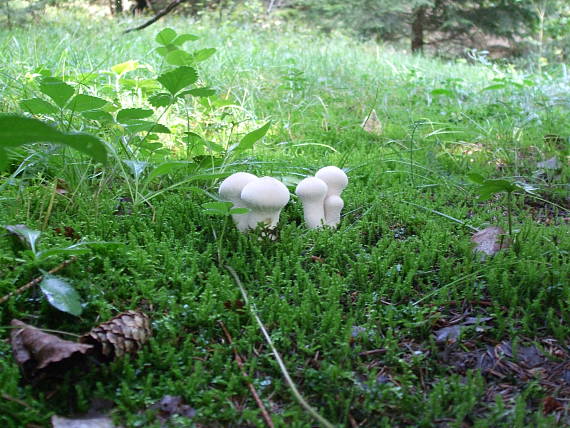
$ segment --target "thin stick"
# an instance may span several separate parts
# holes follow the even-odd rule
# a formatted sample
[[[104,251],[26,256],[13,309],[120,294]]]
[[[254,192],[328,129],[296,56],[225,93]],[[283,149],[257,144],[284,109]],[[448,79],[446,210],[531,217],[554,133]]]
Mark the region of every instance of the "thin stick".
[[[4,303],[11,297],[22,293],[30,288],[31,288],[38,284],[43,280],[44,276],[39,276],[21,287],[9,293],[0,299],[0,304]],[[70,259],[66,260],[60,264],[49,271],[48,270],[48,274],[54,274],[60,271],[70,264],[76,260],[76,257],[71,257]]]
[[[225,325],[222,321],[219,321],[219,324],[223,331],[229,344],[232,348],[234,353],[235,359],[239,367],[242,374],[246,380],[247,385],[257,404],[267,425],[271,428],[275,428],[272,420],[264,405],[256,391],[252,383],[247,380],[247,374],[244,367],[244,363],[243,359],[240,355],[237,350],[233,345],[233,342],[230,334]]]
[[[57,191],[57,186],[58,182],[57,179],[55,179],[53,188],[51,196],[46,213],[42,227],[42,231],[46,229],[52,212],[55,200],[55,198]]]
[[[31,407],[30,405],[22,400],[12,397],[2,392],[1,397],[4,399],[21,405],[26,408],[30,409]]]
[[[169,13],[181,4],[188,0],[174,0],[165,7],[158,12],[154,17],[148,20],[144,23],[136,27],[128,29],[123,32],[125,34],[130,32],[137,31],[141,30],[151,25],[157,21],[161,18]]]
[[[283,376],[285,379],[293,395],[302,407],[315,419],[323,426],[327,428],[334,428],[334,425],[318,413],[303,397],[298,390],[289,373],[279,353],[275,347],[270,336],[258,315],[254,304],[249,302],[248,296],[235,270],[231,266],[227,265],[225,266],[236,282],[239,288],[243,298],[246,304],[249,308],[258,325],[278,364]]]

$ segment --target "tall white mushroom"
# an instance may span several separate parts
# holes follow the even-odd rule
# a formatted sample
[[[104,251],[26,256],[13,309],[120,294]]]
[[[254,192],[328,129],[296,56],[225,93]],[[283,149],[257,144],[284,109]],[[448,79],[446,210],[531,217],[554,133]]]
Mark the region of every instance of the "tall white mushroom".
[[[325,218],[324,203],[328,188],[327,184],[321,179],[314,177],[309,177],[302,180],[297,186],[295,192],[303,204],[304,216],[305,223],[309,229],[320,228],[325,224]]]
[[[255,175],[244,172],[238,172],[227,177],[221,184],[219,188],[219,195],[224,201],[233,202],[233,208],[244,208],[245,206],[241,198],[241,192],[246,185],[251,182],[258,179]],[[243,232],[248,229],[248,221],[249,213],[244,214],[232,214],[233,220],[239,231]]]
[[[344,202],[339,196],[346,187],[348,183],[348,178],[344,171],[335,166],[328,166],[319,170],[315,175],[326,183],[328,187],[328,191],[324,203],[324,209],[326,224],[333,227],[336,227],[340,221],[340,214],[344,206]]]
[[[249,228],[255,229],[259,223],[265,224],[269,228],[273,228],[278,224],[281,209],[289,202],[290,196],[289,192],[286,186],[277,179],[270,177],[262,177],[247,184],[243,189],[241,193],[241,199],[245,206],[250,210],[248,224]]]

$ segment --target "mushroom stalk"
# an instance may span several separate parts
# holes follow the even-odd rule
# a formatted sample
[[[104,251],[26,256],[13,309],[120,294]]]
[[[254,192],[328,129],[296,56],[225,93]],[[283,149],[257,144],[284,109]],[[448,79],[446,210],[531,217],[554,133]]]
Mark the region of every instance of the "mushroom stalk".
[[[321,228],[325,223],[325,208],[324,203],[328,188],[327,184],[321,179],[314,177],[308,177],[301,181],[297,186],[295,192],[303,204],[304,216],[304,221],[309,229]]]
[[[340,214],[344,206],[344,202],[339,196],[346,187],[348,183],[348,178],[344,171],[335,166],[328,166],[318,170],[315,176],[323,181],[327,184],[328,189],[324,204],[325,218],[326,224],[333,227],[336,227],[340,221]]]

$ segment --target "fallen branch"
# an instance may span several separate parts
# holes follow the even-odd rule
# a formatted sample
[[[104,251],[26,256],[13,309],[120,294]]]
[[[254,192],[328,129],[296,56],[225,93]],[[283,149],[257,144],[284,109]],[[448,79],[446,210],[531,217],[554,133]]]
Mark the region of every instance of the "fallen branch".
[[[229,344],[232,348],[234,353],[235,359],[239,367],[242,374],[246,380],[247,385],[257,404],[261,411],[263,418],[268,426],[271,428],[275,428],[272,420],[264,405],[251,382],[247,381],[247,374],[244,367],[244,363],[242,358],[235,347],[233,346],[233,342],[230,334],[225,325],[221,320],[219,323]]]
[[[334,425],[318,413],[303,397],[297,388],[290,375],[279,353],[275,347],[271,338],[264,325],[258,315],[255,307],[249,300],[247,293],[234,269],[231,266],[227,265],[225,267],[231,274],[238,286],[243,297],[244,301],[250,310],[271,350],[286,382],[295,398],[304,409],[323,426],[327,428],[334,428]]]
[[[0,298],[0,304],[4,303],[11,297],[22,293],[30,288],[31,288],[38,284],[43,280],[44,276],[39,276],[21,287],[15,290]],[[48,271],[48,274],[54,274],[60,271],[70,264],[76,260],[76,257],[71,257],[70,259],[66,260],[59,265]]]
[[[123,32],[124,34],[132,32],[141,30],[151,25],[156,22],[161,18],[169,13],[180,5],[189,0],[174,0],[165,7],[159,11],[157,13],[155,16],[139,26],[128,29]]]

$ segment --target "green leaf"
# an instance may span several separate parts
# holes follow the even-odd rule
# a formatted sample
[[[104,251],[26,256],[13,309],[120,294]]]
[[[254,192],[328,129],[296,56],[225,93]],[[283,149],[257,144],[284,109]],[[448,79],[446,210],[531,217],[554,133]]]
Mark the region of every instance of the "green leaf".
[[[233,202],[225,202],[219,201],[221,202],[210,202],[202,204],[202,206],[207,214],[226,216],[229,215],[231,210],[233,206]]]
[[[183,65],[190,65],[194,63],[193,56],[187,52],[182,50],[177,49],[166,54],[165,58],[166,62],[172,65],[182,66]]]
[[[51,98],[59,107],[63,108],[67,102],[75,92],[74,88],[60,80],[56,78],[50,77],[45,77],[40,84],[40,91]]]
[[[166,93],[159,93],[157,94],[152,96],[148,98],[149,103],[154,107],[165,107],[169,105],[173,102],[173,98],[170,94]]]
[[[140,132],[168,133],[172,133],[167,127],[161,124],[155,122],[139,120],[132,120],[125,124],[124,125],[127,132],[132,134]]]
[[[124,109],[117,112],[116,120],[120,123],[127,123],[132,120],[137,119],[144,119],[153,115],[154,111],[152,109],[132,108]]]
[[[136,70],[136,69],[140,68],[140,66],[139,62],[131,60],[112,66],[111,69],[113,72],[119,75],[122,75],[128,72]]]
[[[443,88],[438,88],[431,91],[432,96],[433,95],[443,95],[451,97],[455,97],[455,93],[451,90]]]
[[[178,48],[172,44],[170,44],[166,46],[162,46],[158,47],[155,49],[157,53],[163,57],[165,57],[168,53],[179,50],[178,49]]]
[[[158,177],[168,174],[176,170],[186,167],[195,165],[191,162],[183,161],[170,161],[161,164],[152,170],[148,176],[146,181],[149,182],[153,180]]]
[[[271,120],[261,127],[245,135],[237,145],[229,151],[233,151],[237,153],[245,151],[251,149],[255,143],[259,140],[264,136],[265,136],[271,124]]]
[[[475,183],[479,184],[483,184],[485,180],[485,178],[479,174],[475,173],[471,173],[467,175],[470,180]]]
[[[44,142],[57,143],[69,146],[88,155],[98,162],[106,163],[107,157],[107,147],[102,141],[92,135],[79,133],[64,133],[36,119],[19,116],[11,114],[0,114],[0,146],[7,147],[15,147],[32,143]]]
[[[215,90],[206,87],[202,87],[200,88],[196,88],[180,92],[177,97],[183,97],[189,95],[197,97],[209,97],[215,95]]]
[[[99,110],[93,110],[89,111],[85,111],[80,114],[87,119],[91,120],[95,120],[101,122],[109,122],[113,121],[113,118],[111,114],[105,111]]]
[[[206,48],[193,52],[192,57],[193,55],[193,62],[196,63],[204,61],[211,57],[217,50],[214,48]]]
[[[482,91],[486,91],[499,90],[503,89],[507,86],[503,83],[498,83],[500,84],[496,84],[488,86],[482,89]]]
[[[163,45],[167,45],[171,43],[176,38],[177,34],[175,30],[171,28],[165,28],[157,34],[156,38],[156,42]]]
[[[192,67],[186,66],[176,68],[175,70],[163,74],[157,78],[158,81],[173,95],[174,95],[181,90],[194,83],[198,80],[198,75],[196,69]]]
[[[0,148],[0,172],[4,171],[8,166],[10,162],[9,161],[7,152],[1,147]]]
[[[67,282],[63,278],[50,275],[45,275],[39,286],[51,305],[61,311],[77,316],[81,315],[82,309],[80,297],[76,290]]]
[[[101,98],[93,96],[81,94],[77,94],[71,101],[68,105],[67,108],[73,111],[81,112],[99,109],[108,103],[107,101]]]
[[[34,255],[38,254],[37,253],[36,248],[36,243],[40,236],[42,232],[35,230],[29,229],[28,227],[22,224],[18,224],[14,225],[5,225],[4,228],[9,232],[18,237],[23,243],[28,245],[31,249]]]
[[[188,41],[194,41],[199,39],[199,37],[192,34],[182,34],[180,35],[174,40],[171,43],[176,46],[180,46],[187,42]]]
[[[61,248],[51,248],[46,250],[40,251],[37,255],[37,260],[44,260],[51,257],[58,255],[64,255],[68,256],[84,254],[89,253],[89,249],[85,248],[76,248],[73,246],[69,247]]]
[[[250,210],[247,208],[233,208],[228,212],[231,214],[247,214]]]
[[[58,108],[49,102],[39,98],[33,98],[29,99],[24,99],[19,102],[21,108],[25,111],[35,115],[40,114],[55,114],[59,112]]]

